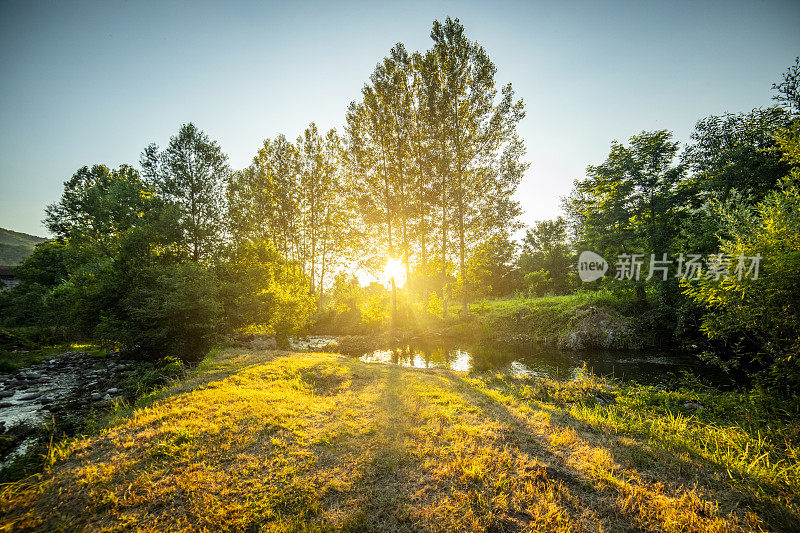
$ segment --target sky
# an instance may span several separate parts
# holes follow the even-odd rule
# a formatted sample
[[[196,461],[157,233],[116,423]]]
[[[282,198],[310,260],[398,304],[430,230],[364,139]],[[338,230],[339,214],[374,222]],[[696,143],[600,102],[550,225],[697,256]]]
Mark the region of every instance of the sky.
[[[469,38],[482,44],[497,67],[497,82],[511,83],[528,110],[519,128],[531,165],[517,192],[526,224],[560,215],[560,198],[569,193],[574,179],[584,177],[586,165],[602,163],[613,139],[623,141],[644,130],[667,129],[684,145],[697,121],[707,115],[744,111],[771,104],[772,86],[800,53],[800,1],[652,2],[439,2],[431,0],[398,2],[52,2],[0,0],[0,227],[47,236],[42,220],[45,206],[59,199],[64,181],[85,164],[138,164],[140,151],[151,141],[163,146],[182,124],[191,121],[220,143],[234,169],[247,166],[265,138],[283,133],[293,140],[312,120],[323,130],[342,127],[348,103],[357,98],[371,71],[397,41],[411,50],[429,49],[432,20],[459,17]]]

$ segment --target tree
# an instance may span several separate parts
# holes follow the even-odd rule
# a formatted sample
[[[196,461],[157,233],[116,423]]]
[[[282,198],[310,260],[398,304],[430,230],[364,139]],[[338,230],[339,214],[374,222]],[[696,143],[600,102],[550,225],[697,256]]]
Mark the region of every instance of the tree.
[[[440,132],[451,155],[450,167],[447,172],[455,204],[454,215],[458,239],[460,280],[462,287],[462,313],[468,313],[468,285],[466,264],[467,248],[471,241],[488,238],[493,232],[509,229],[519,212],[519,207],[512,197],[527,166],[520,160],[526,150],[516,131],[517,124],[524,116],[524,106],[522,100],[515,101],[511,84],[502,87],[500,102],[495,102],[497,91],[494,78],[496,69],[483,47],[465,37],[464,28],[457,19],[447,17],[444,24],[434,21],[431,37],[434,42],[433,51],[443,94],[438,118],[444,124]]]
[[[800,392],[800,368],[797,356],[800,351],[800,294],[797,289],[800,283],[800,174],[796,168],[777,190],[772,192],[754,208],[747,205],[721,209],[722,225],[728,237],[721,240],[720,250],[731,264],[732,276],[719,279],[705,278],[685,287],[686,294],[707,309],[702,319],[702,329],[712,340],[721,343],[721,348],[714,360],[726,367],[760,371],[763,383],[795,393]],[[742,257],[748,270],[757,254],[761,258],[757,280],[751,274],[740,277],[734,273]],[[793,132],[795,147],[800,145],[800,129]],[[795,161],[800,163],[800,150],[796,150]]]
[[[147,211],[159,204],[160,200],[156,198],[154,189],[140,178],[139,173],[132,167],[124,165],[114,172],[104,165],[95,165],[90,168],[86,165],[80,169],[65,183],[61,199],[56,203],[47,206],[44,224],[59,240],[68,241],[77,246],[91,246],[107,257],[113,256],[118,243],[119,236],[137,224]]]
[[[47,317],[45,304],[47,295],[52,289],[67,280],[69,276],[68,271],[67,247],[64,243],[56,241],[46,241],[37,245],[32,254],[26,258],[16,271],[16,276],[20,283],[9,290],[0,291],[0,324],[10,326],[33,325],[47,326],[52,325],[51,317]]]
[[[778,92],[773,98],[777,101],[791,114],[795,117],[800,116],[800,56],[795,58],[795,64],[790,66],[783,75],[782,81],[771,87]]]
[[[210,351],[220,332],[221,314],[217,293],[217,283],[210,271],[195,263],[160,265],[150,263],[138,269],[134,284],[128,287],[116,313],[105,314],[96,329],[96,335],[99,339],[120,344],[128,351],[153,359],[171,356],[190,362],[199,361]]]
[[[218,278],[221,284],[219,296],[223,313],[225,330],[229,332],[240,331],[273,334],[284,344],[290,335],[297,332],[308,323],[311,314],[315,309],[315,302],[307,289],[307,278],[297,272],[283,259],[269,242],[261,241],[243,245],[232,250],[227,260],[219,265]]]
[[[209,259],[218,246],[222,233],[222,196],[223,186],[230,174],[226,156],[217,142],[213,141],[192,123],[181,125],[176,136],[171,137],[167,147],[162,153],[154,143],[146,147],[141,156],[140,163],[145,176],[152,181],[164,198],[180,207],[182,215],[181,224],[188,253],[193,261]]]
[[[472,249],[467,262],[467,268],[472,294],[476,296],[505,296],[510,294],[521,285],[519,272],[516,267],[518,245],[506,235],[497,234],[484,241],[479,243]]]
[[[800,284],[800,122],[794,120],[775,134],[776,149],[790,169],[778,186],[754,206],[748,201],[722,203],[719,199],[713,204],[719,217],[720,261],[730,261],[733,275],[719,278],[707,277],[684,285],[684,293],[705,308],[701,329],[712,340],[722,345],[711,359],[726,368],[740,368],[757,371],[760,381],[771,388],[793,394],[800,392],[800,295],[797,288]],[[783,82],[774,86],[780,93],[778,100],[784,102],[790,110],[798,111],[798,62],[784,74]],[[758,273],[745,271],[755,267],[753,258],[758,258]]]
[[[326,274],[337,267],[348,252],[348,224],[351,218],[349,210],[350,204],[344,193],[343,174],[340,169],[342,153],[341,141],[335,130],[329,130],[324,139],[319,133],[315,124],[311,123],[297,142],[299,158],[299,209],[301,218],[303,271],[310,277],[311,294],[322,292]]]
[[[572,193],[565,201],[567,211],[582,231],[579,240],[579,247],[593,249],[602,255],[613,256],[623,253],[663,254],[668,252],[672,241],[678,210],[675,199],[676,189],[683,175],[683,167],[673,163],[678,150],[678,143],[671,140],[671,133],[661,130],[653,132],[643,132],[630,138],[629,146],[613,141],[609,156],[603,164],[587,167],[587,179],[576,182]],[[636,284],[638,299],[645,299],[643,281]]]
[[[234,249],[257,242],[268,242],[292,265],[308,278],[310,293],[321,294],[325,285],[326,276],[343,262],[350,253],[351,237],[352,200],[346,193],[346,176],[342,168],[342,142],[334,129],[323,137],[312,122],[293,145],[282,134],[273,140],[266,139],[249,167],[233,174],[226,190],[228,227]]]
[[[376,272],[382,269],[388,259],[394,257],[400,216],[399,212],[407,213],[403,192],[405,188],[403,166],[408,158],[408,148],[400,115],[408,111],[405,105],[407,101],[406,86],[400,79],[403,74],[396,58],[391,57],[378,64],[370,78],[370,82],[362,88],[362,102],[352,102],[347,115],[348,161],[356,191],[358,208],[364,233],[370,246],[368,253],[362,257],[362,266]],[[401,45],[392,49],[392,55],[397,56],[405,52]]]
[[[572,259],[572,252],[567,240],[567,221],[560,216],[555,219],[536,222],[533,227],[527,230],[522,246],[522,252],[519,259],[520,269],[524,277],[533,272],[541,272],[535,278],[537,282],[537,290],[550,290],[557,294],[564,294],[569,289],[569,281],[568,274]]]
[[[706,199],[710,196],[726,200],[734,190],[746,197],[751,196],[753,204],[763,198],[789,170],[789,166],[776,148],[774,134],[788,125],[789,115],[778,106],[764,109],[755,109],[747,113],[727,114],[720,116],[710,116],[698,121],[691,136],[692,143],[688,145],[681,158],[683,165],[694,174],[685,186],[692,198]]]

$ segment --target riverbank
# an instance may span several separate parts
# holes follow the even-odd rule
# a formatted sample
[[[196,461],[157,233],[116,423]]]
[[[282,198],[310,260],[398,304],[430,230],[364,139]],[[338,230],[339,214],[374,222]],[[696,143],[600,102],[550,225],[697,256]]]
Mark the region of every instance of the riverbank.
[[[539,343],[572,350],[595,349],[635,350],[653,347],[654,342],[637,331],[636,318],[642,314],[642,307],[648,305],[604,291],[593,291],[560,296],[554,296],[526,299],[501,299],[480,301],[471,306],[472,320],[479,324],[483,336],[487,338]]]
[[[313,324],[310,331],[316,334],[339,336],[339,347],[348,354],[388,348],[410,342],[448,339],[469,342],[484,340],[545,345],[567,350],[636,350],[660,348],[677,348],[669,337],[660,333],[646,323],[644,317],[655,311],[645,302],[637,302],[632,295],[614,294],[607,290],[575,292],[569,295],[528,298],[502,298],[473,302],[468,317],[461,316],[459,307],[452,308],[447,318],[432,316],[421,311],[404,309],[404,317],[393,332],[388,325],[381,330],[365,331],[363,327],[336,328],[331,325],[338,323],[327,312],[325,324]]]
[[[756,396],[710,391],[667,391],[609,383],[590,376],[571,383],[494,374],[470,374],[365,363],[329,354],[228,349],[212,354],[186,379],[140,400],[132,407],[120,406],[101,432],[52,447],[47,472],[4,487],[0,499],[1,521],[8,529],[52,530],[55,525],[65,529],[184,531],[192,530],[345,531],[374,530],[416,531],[653,530],[665,531],[787,530],[800,528],[800,430],[791,413]]]
[[[12,481],[40,471],[51,444],[80,433],[92,432],[97,420],[118,404],[129,403],[166,380],[183,372],[183,366],[172,359],[157,363],[121,358],[118,353],[103,350],[56,352],[53,347],[19,354],[8,354],[10,363],[22,366],[15,371],[0,371],[0,483]]]

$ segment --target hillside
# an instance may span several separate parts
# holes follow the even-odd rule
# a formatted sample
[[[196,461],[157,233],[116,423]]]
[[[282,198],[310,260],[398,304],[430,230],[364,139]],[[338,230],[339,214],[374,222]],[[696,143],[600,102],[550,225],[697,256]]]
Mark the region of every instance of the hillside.
[[[4,228],[0,228],[0,265],[18,265],[33,252],[35,245],[48,240],[44,238],[10,230]]]

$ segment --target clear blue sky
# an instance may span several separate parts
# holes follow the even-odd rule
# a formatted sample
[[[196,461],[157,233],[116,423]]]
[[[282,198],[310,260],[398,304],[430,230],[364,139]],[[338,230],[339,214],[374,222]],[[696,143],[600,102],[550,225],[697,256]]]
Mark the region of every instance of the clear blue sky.
[[[45,236],[41,222],[44,206],[59,198],[63,181],[83,164],[136,164],[142,148],[151,141],[163,146],[183,122],[193,121],[221,144],[235,169],[247,166],[264,138],[284,133],[292,139],[312,120],[324,129],[342,126],[347,104],[354,99],[373,68],[396,41],[412,50],[428,48],[431,22],[449,16],[461,18],[469,37],[483,44],[497,66],[499,82],[511,82],[528,107],[521,129],[532,165],[519,190],[525,223],[558,215],[560,197],[569,191],[572,180],[583,176],[586,165],[603,161],[612,139],[623,140],[640,131],[667,128],[684,142],[698,119],[706,115],[742,111],[770,104],[771,86],[800,53],[800,1],[713,2],[435,2],[232,2],[46,2],[0,0],[0,226]]]

